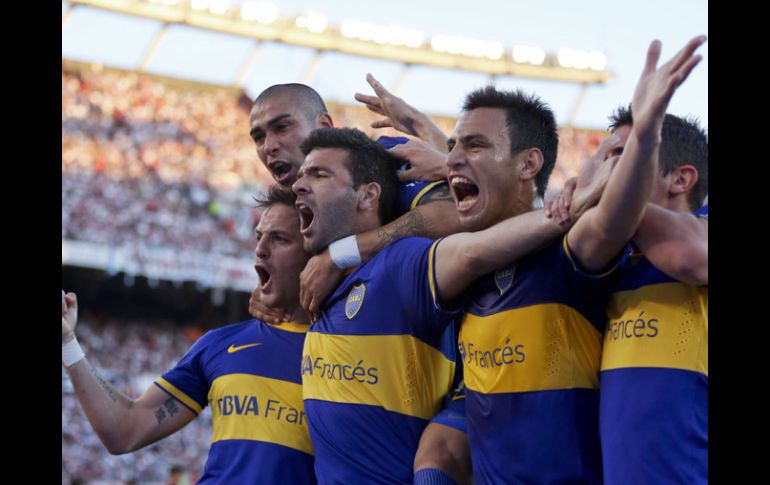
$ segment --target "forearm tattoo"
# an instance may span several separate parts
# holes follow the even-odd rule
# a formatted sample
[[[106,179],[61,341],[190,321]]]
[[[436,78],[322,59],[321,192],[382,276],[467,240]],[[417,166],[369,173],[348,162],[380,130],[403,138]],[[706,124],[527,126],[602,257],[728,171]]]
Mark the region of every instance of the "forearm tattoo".
[[[391,224],[378,229],[377,238],[377,243],[373,249],[372,254],[376,254],[387,245],[400,238],[406,236],[415,235],[424,228],[424,221],[422,216],[418,211],[412,210]]]
[[[116,403],[118,398],[111,384],[98,373],[96,369],[92,366],[90,366],[90,371],[112,402]]]

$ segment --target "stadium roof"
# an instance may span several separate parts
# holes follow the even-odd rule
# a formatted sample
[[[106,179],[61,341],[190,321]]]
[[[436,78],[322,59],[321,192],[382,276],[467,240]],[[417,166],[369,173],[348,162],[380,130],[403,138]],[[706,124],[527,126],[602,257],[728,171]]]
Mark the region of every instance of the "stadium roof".
[[[651,36],[663,39],[665,58],[695,34],[707,33],[707,3],[695,0],[674,3],[652,0],[637,12],[603,0],[584,0],[580,2],[545,2],[537,6],[512,2],[488,2],[469,12],[446,0],[440,12],[408,0],[391,0],[387,9],[374,9],[370,3],[339,0],[315,3],[309,11],[307,1],[283,0],[278,8],[265,2],[216,0],[73,0],[62,3],[62,54],[65,58],[226,85],[240,85],[252,96],[273,83],[299,81],[313,85],[325,98],[350,103],[354,92],[369,91],[363,75],[372,71],[383,83],[426,112],[455,115],[465,92],[491,81],[503,88],[521,87],[539,94],[554,107],[559,123],[598,128],[606,126],[606,115],[630,98]],[[707,125],[707,46],[704,61],[672,103],[672,113],[697,115]]]

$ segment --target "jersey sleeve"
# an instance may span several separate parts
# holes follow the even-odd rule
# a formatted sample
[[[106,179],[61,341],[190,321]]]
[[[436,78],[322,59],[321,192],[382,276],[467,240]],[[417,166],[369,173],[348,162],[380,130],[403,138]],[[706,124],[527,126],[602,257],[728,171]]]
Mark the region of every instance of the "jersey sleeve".
[[[204,367],[207,351],[214,340],[214,332],[208,332],[191,347],[174,367],[165,373],[155,381],[155,385],[179,401],[198,415],[207,404],[208,398],[209,384],[204,371]]]
[[[399,240],[389,246],[386,261],[389,276],[398,292],[404,308],[411,320],[428,329],[441,330],[447,327],[454,316],[453,314],[436,308],[433,303],[433,295],[435,291],[433,287],[433,279],[431,275],[434,270],[431,261],[431,255],[434,249],[434,241],[426,238],[408,237]]]

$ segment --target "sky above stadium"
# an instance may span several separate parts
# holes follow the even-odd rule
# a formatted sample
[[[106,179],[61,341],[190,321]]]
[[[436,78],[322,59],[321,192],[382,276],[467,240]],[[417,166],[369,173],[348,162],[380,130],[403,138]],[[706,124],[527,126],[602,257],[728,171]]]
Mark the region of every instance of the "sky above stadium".
[[[642,2],[613,2],[605,0],[498,0],[490,1],[448,0],[436,1],[390,0],[379,2],[359,0],[273,0],[281,15],[295,15],[308,10],[323,14],[334,25],[348,18],[379,24],[387,24],[422,30],[426,35],[451,34],[501,42],[508,48],[516,44],[526,44],[554,51],[564,47],[605,53],[613,79],[607,84],[590,87],[575,118],[576,127],[606,128],[608,114],[616,107],[630,101],[650,42],[656,37],[663,42],[662,60],[667,60],[692,37],[708,33],[708,6],[706,0],[646,0]],[[71,12],[62,30],[62,57],[124,68],[136,68],[153,37],[161,27],[161,23],[78,6]],[[151,73],[229,85],[254,46],[254,40],[173,25],[147,68]],[[354,103],[353,92],[370,92],[364,75],[370,71],[388,87],[394,86],[401,70],[400,64],[335,53],[325,53],[309,83],[327,100]],[[466,93],[487,83],[487,75],[415,66],[405,80],[399,94],[419,109],[434,114],[456,115]],[[313,50],[275,43],[265,43],[241,85],[252,98],[271,84],[298,81],[314,55]],[[708,128],[708,46],[708,42],[698,51],[705,57],[674,97],[668,111],[676,115],[695,115]],[[566,123],[581,87],[575,84],[499,76],[496,85],[504,89],[520,88],[537,93],[553,107],[560,125]],[[68,3],[62,0],[62,15],[68,8]],[[240,4],[243,0],[231,0],[231,4]]]

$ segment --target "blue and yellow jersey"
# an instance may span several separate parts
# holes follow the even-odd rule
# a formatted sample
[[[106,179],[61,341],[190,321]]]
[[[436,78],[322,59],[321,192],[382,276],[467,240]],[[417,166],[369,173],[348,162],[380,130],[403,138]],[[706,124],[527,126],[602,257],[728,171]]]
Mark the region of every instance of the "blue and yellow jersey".
[[[441,408],[444,396],[452,389],[455,367],[456,345],[456,326],[451,315],[436,312],[431,303],[427,273],[432,240],[421,238],[402,238],[388,246],[349,275],[324,303],[321,319],[310,327],[305,342],[302,360],[302,376],[304,399],[316,461],[316,474],[320,483],[412,483],[414,458],[422,432],[429,421]]]
[[[570,258],[566,238],[480,279],[465,293],[465,311],[458,343],[463,364],[466,412],[474,473],[478,483],[601,483],[601,455],[598,432],[598,392],[602,334],[606,318],[604,312],[615,272],[596,276],[584,274]]]
[[[421,204],[424,198],[435,189],[449,184],[445,178],[441,180],[428,182],[421,181],[403,182],[399,184],[396,200],[396,213],[403,214],[408,212]],[[380,136],[376,142],[388,150],[396,145],[409,142],[407,137],[398,137]],[[409,168],[410,164],[408,161],[404,161],[396,168],[399,170],[405,170]]]
[[[203,474],[198,483],[279,484],[315,483],[313,455],[302,398],[300,367],[302,348],[308,325],[288,322],[277,325],[266,324],[258,319],[216,329],[207,333],[194,344],[177,365],[156,381],[156,385],[197,414],[210,402],[213,416],[212,443]]]
[[[600,427],[602,442],[605,480],[608,484],[688,483],[707,483],[708,462],[708,287],[682,283],[666,275],[639,254],[631,258],[630,272],[615,289],[608,308],[609,321],[604,339],[601,379]],[[708,205],[695,213],[707,218]]]

